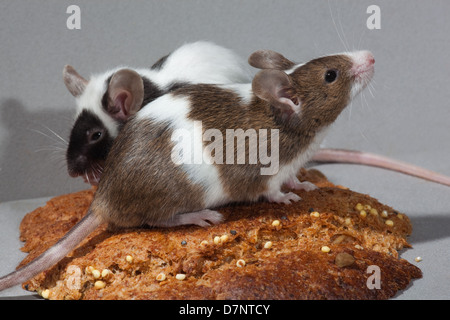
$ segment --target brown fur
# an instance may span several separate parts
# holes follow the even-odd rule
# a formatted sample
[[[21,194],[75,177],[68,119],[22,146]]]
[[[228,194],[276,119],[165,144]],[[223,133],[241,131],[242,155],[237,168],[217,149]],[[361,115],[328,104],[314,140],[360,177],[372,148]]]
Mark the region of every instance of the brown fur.
[[[352,61],[345,56],[332,56],[315,59],[297,69],[290,75],[293,82],[294,95],[302,102],[302,118],[310,123],[305,125],[311,130],[318,129],[333,123],[344,108],[346,107],[350,100],[350,92],[352,83],[352,79],[349,72],[352,67]],[[338,80],[332,83],[326,83],[323,76],[326,71],[332,69],[339,70]]]
[[[248,60],[249,64],[255,68],[264,69],[268,69],[287,70],[293,68],[295,65],[295,63],[286,58],[282,55],[276,52],[269,50],[258,50],[251,55]]]

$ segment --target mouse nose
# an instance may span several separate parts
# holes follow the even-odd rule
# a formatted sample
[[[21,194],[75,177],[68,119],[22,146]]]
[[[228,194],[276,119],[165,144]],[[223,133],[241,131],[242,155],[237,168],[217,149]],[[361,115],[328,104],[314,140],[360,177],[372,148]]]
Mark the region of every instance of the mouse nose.
[[[353,65],[350,71],[351,75],[356,79],[365,78],[366,76],[371,77],[372,73],[373,75],[375,59],[373,55],[370,51],[356,51],[358,52],[353,52],[349,55],[353,63]]]
[[[366,63],[370,64],[368,65],[373,65],[375,63],[375,59],[372,53],[368,51],[366,51],[365,55]]]
[[[369,51],[363,50],[365,51],[360,51],[354,52],[350,54],[355,65],[361,66],[362,65],[372,65],[375,63],[375,59],[372,53]]]

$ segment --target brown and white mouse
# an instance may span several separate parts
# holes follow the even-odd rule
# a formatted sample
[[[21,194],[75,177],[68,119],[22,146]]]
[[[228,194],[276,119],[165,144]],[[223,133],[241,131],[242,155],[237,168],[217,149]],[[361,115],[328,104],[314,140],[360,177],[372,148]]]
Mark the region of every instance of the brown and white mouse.
[[[311,190],[316,187],[310,183],[297,181],[296,173],[312,156],[318,148],[329,127],[347,105],[370,81],[374,72],[374,58],[370,52],[364,51],[322,57],[301,65],[297,65],[281,55],[268,51],[257,51],[249,59],[254,63],[277,67],[260,71],[250,84],[217,85],[203,84],[185,85],[153,101],[128,120],[114,142],[105,163],[105,168],[96,193],[87,215],[56,244],[28,265],[0,279],[0,290],[21,283],[50,267],[71,251],[102,222],[121,228],[147,226],[168,227],[189,224],[204,226],[222,221],[222,215],[213,209],[218,206],[241,201],[249,202],[263,200],[287,204],[301,199],[294,193],[280,191],[285,183],[297,189]]]

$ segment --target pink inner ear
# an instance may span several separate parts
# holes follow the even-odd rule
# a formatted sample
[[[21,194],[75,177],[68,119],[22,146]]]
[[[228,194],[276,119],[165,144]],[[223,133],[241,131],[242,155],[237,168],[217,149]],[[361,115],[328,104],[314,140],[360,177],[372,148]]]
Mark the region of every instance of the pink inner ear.
[[[115,106],[116,113],[112,115],[115,118],[119,120],[126,121],[130,115],[129,113],[129,109],[131,104],[131,94],[127,91],[121,91],[115,96],[113,101]]]
[[[299,100],[295,96],[291,96],[288,92],[288,90],[283,88],[283,89],[278,90],[276,96],[277,94],[278,101],[288,106],[293,110],[291,111],[298,114],[300,112],[301,108],[301,104]]]
[[[293,112],[297,114],[300,113],[301,109],[301,105],[300,103],[296,104],[290,99],[288,98],[280,97],[279,100],[282,103],[287,105],[291,108]]]

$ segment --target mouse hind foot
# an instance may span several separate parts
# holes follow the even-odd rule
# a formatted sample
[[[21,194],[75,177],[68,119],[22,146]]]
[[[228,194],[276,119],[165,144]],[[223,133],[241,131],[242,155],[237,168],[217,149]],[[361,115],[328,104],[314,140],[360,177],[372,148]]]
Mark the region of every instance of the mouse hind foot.
[[[280,191],[279,191],[266,196],[267,200],[272,203],[278,203],[291,204],[291,201],[294,202],[300,201],[301,199],[298,195],[292,192],[284,193]]]
[[[300,182],[298,178],[294,176],[295,177],[290,178],[289,181],[286,182],[286,186],[291,189],[296,190],[303,190],[308,192],[311,191],[318,189],[318,187],[312,183],[308,181]]]
[[[208,227],[214,224],[218,224],[224,220],[223,214],[213,210],[205,209],[199,211],[186,213],[176,214],[169,220],[151,224],[152,226],[165,227],[172,227],[184,225],[197,225],[203,227]]]

